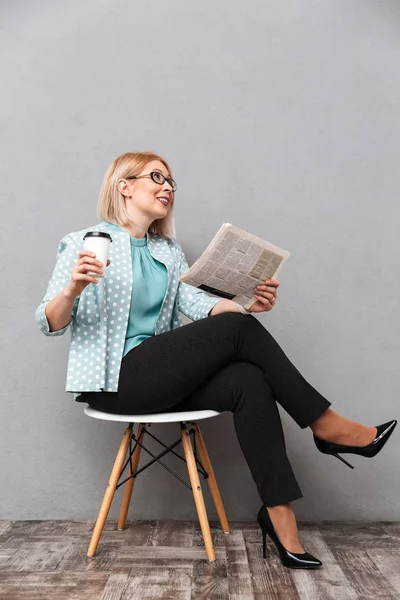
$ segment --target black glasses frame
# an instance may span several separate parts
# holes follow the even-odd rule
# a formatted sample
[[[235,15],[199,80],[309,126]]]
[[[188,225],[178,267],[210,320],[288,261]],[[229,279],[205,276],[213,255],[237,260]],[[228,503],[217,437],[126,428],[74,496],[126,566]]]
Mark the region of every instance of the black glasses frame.
[[[173,192],[174,191],[175,192],[177,188],[177,185],[175,180],[171,178],[167,178],[161,173],[157,171],[152,171],[151,173],[143,175],[137,176],[126,177],[123,179],[137,179],[145,177],[149,177],[156,183],[160,185],[163,185],[166,180],[171,187]],[[156,177],[160,179],[161,179],[161,181],[157,181]]]

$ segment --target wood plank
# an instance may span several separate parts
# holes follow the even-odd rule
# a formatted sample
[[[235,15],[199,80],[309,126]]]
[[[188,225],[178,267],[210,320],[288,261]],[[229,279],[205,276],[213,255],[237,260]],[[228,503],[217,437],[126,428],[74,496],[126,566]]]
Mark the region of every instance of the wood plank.
[[[225,538],[227,535],[222,530],[219,522],[213,521],[209,521],[210,526],[211,536],[214,548],[225,548]],[[198,521],[193,522],[194,527],[192,543],[192,546],[205,547],[200,525]]]
[[[8,535],[29,536],[33,536],[42,535],[44,539],[55,539],[60,536],[74,536],[78,539],[86,539],[91,537],[91,531],[94,525],[94,521],[75,521],[55,520],[35,521],[11,521]],[[116,521],[113,521],[109,526],[116,529]]]
[[[127,521],[127,530],[117,532],[117,520],[109,521],[100,541],[98,552],[92,559],[86,556],[94,521],[49,521],[0,521],[0,598],[7,600],[97,600],[124,600],[152,598],[210,600],[272,600],[276,598],[284,600],[368,600],[373,597],[382,600],[400,599],[400,523],[388,522],[375,523],[347,522],[299,523],[300,538],[304,547],[323,561],[321,570],[290,570],[282,566],[275,547],[268,538],[268,560],[262,559],[262,536],[257,523],[251,522],[229,522],[233,532],[228,536],[222,532],[218,521],[209,521],[217,560],[213,563],[208,562],[198,521]]]
[[[300,537],[302,531],[316,531],[320,532],[327,546],[345,550],[352,549],[356,550],[361,546],[377,545],[383,548],[390,548],[392,545],[392,538],[381,522],[342,522],[322,521],[318,522],[299,523],[299,527]]]
[[[61,535],[65,534],[72,535],[80,535],[89,536],[93,525],[93,521],[86,520],[82,521],[52,520],[44,520],[46,521],[37,522],[34,528],[35,535]],[[115,522],[110,523],[111,527]]]
[[[131,574],[121,595],[120,600],[142,600],[146,599],[179,600],[190,600],[191,594],[192,567],[190,565],[185,569],[175,569],[161,568],[147,569],[139,574]]]
[[[0,573],[0,598],[6,600],[42,600],[46,598],[53,600],[93,600],[100,597],[106,585],[109,575],[104,573],[30,573],[14,572],[12,573]]]
[[[23,537],[11,536],[7,539],[4,539],[0,547],[0,570],[4,570],[6,566],[9,562],[11,558],[15,554],[16,556],[21,545],[26,540]]]
[[[29,571],[33,572],[44,571],[51,571],[55,570],[58,564],[67,551],[71,544],[67,541],[61,542],[45,542],[27,541],[21,543],[19,547],[3,565],[3,569],[7,571]]]
[[[16,536],[12,535],[7,538],[4,538],[0,546],[0,556],[7,555],[9,556],[15,552],[15,550],[19,549],[21,545],[26,541],[26,537],[22,536]]]
[[[118,572],[116,573],[112,573],[109,577],[100,600],[121,600],[122,595],[126,588],[129,577],[129,572]]]
[[[19,535],[29,535],[34,534],[36,528],[40,526],[47,521],[31,520],[10,520],[10,528],[9,533]]]
[[[387,549],[392,550],[396,550],[400,551],[400,523],[392,522],[383,522],[382,525],[385,531],[389,537],[390,543],[389,541]]]
[[[299,569],[294,572],[292,576],[298,593],[299,598],[303,600],[325,600],[325,598],[320,595],[319,587],[315,581],[307,570],[301,570]],[[337,600],[340,598],[338,595]]]
[[[226,553],[226,559],[228,582],[229,600],[253,600],[255,596],[253,588],[252,578],[249,565],[247,551],[243,531],[239,530],[231,530],[230,535],[225,535]]]
[[[136,559],[171,559],[191,561],[194,560],[208,560],[204,548],[200,547],[182,547],[184,548],[165,546],[132,546],[128,544],[121,547],[115,562],[115,566],[120,568],[128,566],[130,563],[135,564]],[[216,558],[226,560],[226,553],[224,548],[216,548]]]
[[[400,598],[400,554],[398,548],[389,550],[371,547],[367,549],[368,555],[385,578],[397,592],[397,599]]]
[[[398,600],[398,594],[387,579],[381,572],[376,564],[362,547],[358,551],[350,550],[332,549],[332,553],[335,557],[356,592],[362,597],[383,600]],[[398,566],[400,566],[399,560]]]
[[[131,520],[133,521],[127,522],[124,534],[127,541],[130,545],[142,546],[155,545],[155,538],[157,527],[157,520]]]
[[[86,534],[90,533],[94,525],[94,521],[90,520],[79,520],[75,521],[61,520],[52,520],[26,520],[10,521],[10,528],[8,533],[30,535],[42,533],[43,534],[52,533],[56,534],[60,532],[66,532],[72,534],[77,534],[79,533]],[[107,529],[114,529],[116,525],[116,521],[114,520],[108,523]]]
[[[296,587],[293,581],[291,571],[282,565],[276,549],[272,542],[267,537],[267,557],[265,560],[262,555],[262,537],[261,530],[257,525],[257,528],[243,530],[243,534],[247,551],[249,568],[251,573],[255,600],[264,600],[266,597],[269,600],[299,600],[299,598]]]
[[[303,529],[300,533],[301,542],[304,549],[322,561],[323,565],[320,569],[308,570],[292,570],[292,576],[300,597],[328,600],[359,600],[359,597],[336,560],[321,533],[317,530]]]
[[[384,521],[380,523],[387,532],[392,536],[396,536],[397,538],[397,545],[400,545],[400,522]]]
[[[89,540],[82,542],[72,542],[69,547],[58,564],[55,570],[63,572],[70,571],[99,571],[108,572],[112,571],[115,562],[121,547],[121,543],[107,541],[102,539],[98,547],[95,557],[88,557],[87,555]]]
[[[151,558],[147,557],[136,557],[130,554],[129,558],[124,557],[120,560],[120,556],[119,554],[113,566],[113,573],[117,570],[125,571],[127,569],[131,570],[135,575],[135,568],[139,571],[144,568],[147,569],[160,568],[158,567],[167,568],[173,568],[177,569],[182,568],[186,569],[193,564],[193,558],[181,558],[174,556],[171,552],[172,556]]]
[[[191,598],[194,600],[225,600],[230,597],[229,594],[226,563],[225,557],[221,558],[216,558],[215,562],[209,562],[207,558],[193,561],[192,580],[192,591]]]
[[[154,545],[167,546],[190,547],[193,545],[194,526],[194,521],[175,521],[159,520],[157,523],[153,538]]]
[[[10,530],[11,526],[11,521],[1,520],[0,521],[0,537],[7,533]]]

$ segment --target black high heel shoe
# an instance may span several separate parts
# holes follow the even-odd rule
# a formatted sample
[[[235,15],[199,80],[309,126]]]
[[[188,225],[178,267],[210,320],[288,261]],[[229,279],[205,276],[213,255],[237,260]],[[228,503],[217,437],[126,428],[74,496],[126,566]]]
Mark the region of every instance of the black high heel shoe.
[[[360,447],[337,444],[336,443],[323,440],[313,435],[314,441],[319,451],[325,454],[329,454],[336,457],[352,469],[355,467],[349,463],[339,455],[342,453],[352,453],[371,458],[375,456],[383,447],[388,440],[394,429],[397,424],[396,419],[378,426],[376,426],[377,430],[377,434],[374,440],[369,445]]]
[[[266,559],[266,537],[267,533],[272,540],[277,548],[282,564],[287,567],[292,568],[314,569],[321,566],[323,563],[307,552],[301,553],[297,553],[289,552],[281,543],[275,531],[267,509],[264,504],[258,512],[257,519],[262,531],[263,539],[263,558]]]

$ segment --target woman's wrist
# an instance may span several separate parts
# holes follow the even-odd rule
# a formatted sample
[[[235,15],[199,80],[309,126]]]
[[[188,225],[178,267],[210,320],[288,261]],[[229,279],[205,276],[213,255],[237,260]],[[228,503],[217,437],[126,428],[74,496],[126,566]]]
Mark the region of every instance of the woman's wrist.
[[[229,299],[220,299],[214,306],[208,314],[210,316],[211,316],[227,312],[241,312],[244,314],[251,314],[251,311],[247,311],[240,305],[234,301]]]
[[[236,303],[237,307],[238,307],[238,311],[242,313],[243,314],[250,314],[250,311],[246,309],[241,305],[238,303]]]

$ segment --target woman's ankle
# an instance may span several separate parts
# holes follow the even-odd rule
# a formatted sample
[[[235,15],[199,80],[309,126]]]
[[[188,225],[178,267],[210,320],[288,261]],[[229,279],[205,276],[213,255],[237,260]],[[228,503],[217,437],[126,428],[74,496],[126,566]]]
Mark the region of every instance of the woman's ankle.
[[[271,507],[266,507],[276,534],[284,547],[289,551],[296,553],[302,553],[304,550],[301,545],[298,536],[298,532],[295,514],[290,503],[283,505],[278,505]]]
[[[316,437],[324,440],[346,445],[363,446],[367,445],[372,442],[376,434],[376,428],[363,425],[357,422],[348,419],[328,408],[323,414],[310,425],[310,428]]]

